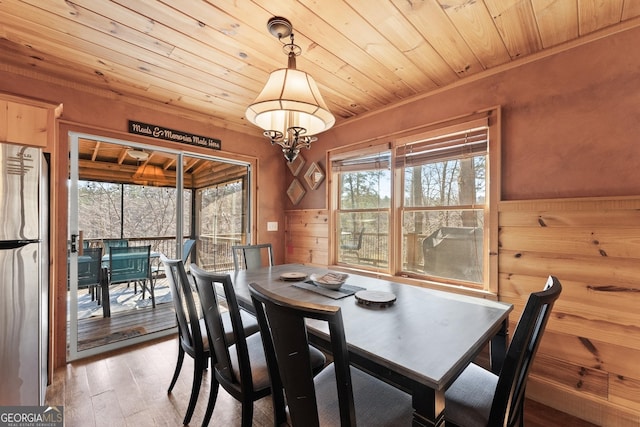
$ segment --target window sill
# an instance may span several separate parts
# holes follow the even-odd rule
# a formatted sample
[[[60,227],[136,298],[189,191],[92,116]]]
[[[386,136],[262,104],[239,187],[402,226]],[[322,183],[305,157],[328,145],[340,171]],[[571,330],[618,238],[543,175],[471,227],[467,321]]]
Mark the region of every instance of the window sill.
[[[397,276],[384,273],[361,269],[345,267],[344,265],[333,265],[328,267],[333,270],[357,273],[359,275],[392,281],[398,283],[431,289],[470,296],[497,301],[498,299],[497,295],[488,291],[466,287],[461,285],[457,285],[414,278],[403,276]]]

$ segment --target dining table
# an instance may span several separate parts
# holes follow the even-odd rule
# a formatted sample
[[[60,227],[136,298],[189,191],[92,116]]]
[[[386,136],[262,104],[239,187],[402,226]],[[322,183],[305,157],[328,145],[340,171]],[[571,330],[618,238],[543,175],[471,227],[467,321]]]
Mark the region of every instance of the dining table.
[[[254,312],[248,284],[255,283],[282,296],[305,302],[339,306],[341,310],[351,364],[411,394],[414,409],[412,426],[444,426],[445,392],[463,370],[489,345],[491,370],[498,373],[506,355],[508,319],[513,305],[490,299],[425,288],[350,272],[343,286],[338,291],[329,291],[316,285],[309,277],[340,272],[317,266],[297,264],[285,264],[268,267],[230,272],[238,302],[245,310]],[[310,342],[330,353],[328,324],[320,321],[307,321]],[[383,296],[379,299],[370,296]]]

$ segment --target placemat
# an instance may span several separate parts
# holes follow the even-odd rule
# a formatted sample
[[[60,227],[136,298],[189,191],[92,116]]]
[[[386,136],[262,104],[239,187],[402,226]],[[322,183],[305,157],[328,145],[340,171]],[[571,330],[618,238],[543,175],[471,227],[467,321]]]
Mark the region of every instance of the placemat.
[[[336,290],[327,289],[316,285],[310,281],[304,282],[298,282],[291,285],[305,290],[307,290],[329,297],[333,299],[340,299],[352,295],[361,290],[366,290],[366,288],[361,287],[353,285],[349,285],[345,284],[340,288]]]

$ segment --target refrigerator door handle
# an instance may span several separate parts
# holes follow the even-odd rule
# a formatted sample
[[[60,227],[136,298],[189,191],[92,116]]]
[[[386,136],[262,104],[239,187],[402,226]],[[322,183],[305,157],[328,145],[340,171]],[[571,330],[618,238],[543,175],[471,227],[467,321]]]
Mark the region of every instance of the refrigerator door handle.
[[[0,250],[15,249],[20,248],[32,243],[40,243],[40,239],[26,239],[24,240],[14,240],[0,241]]]

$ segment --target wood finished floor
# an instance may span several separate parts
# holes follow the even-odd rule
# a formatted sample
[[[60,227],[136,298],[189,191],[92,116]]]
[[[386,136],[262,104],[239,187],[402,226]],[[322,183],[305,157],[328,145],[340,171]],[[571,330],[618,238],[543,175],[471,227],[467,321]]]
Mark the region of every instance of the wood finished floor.
[[[136,293],[133,287],[126,284],[114,285],[110,290],[111,296],[111,317],[106,318],[102,317],[102,306],[90,298],[90,294],[83,290],[79,296],[79,312],[83,314],[78,321],[78,350],[80,351],[142,335],[166,330],[176,326],[175,310],[168,290],[169,286],[167,280],[161,277],[156,281],[156,307],[152,308],[150,298],[147,293],[146,299],[142,299],[142,294],[140,288]],[[194,292],[194,299],[198,305],[197,293]],[[70,336],[70,328],[67,335]]]
[[[65,427],[181,426],[191,388],[193,362],[187,355],[180,376],[171,396],[166,393],[175,367],[177,352],[177,338],[163,338],[152,342],[71,363],[56,371],[52,382],[47,391],[47,405],[64,405]],[[526,427],[593,427],[594,425],[532,401],[526,401],[525,421]],[[241,405],[221,388],[210,425],[225,427],[241,425]],[[270,398],[264,398],[254,404],[253,427],[272,427],[272,408]],[[199,426],[202,421],[209,393],[210,375],[206,371],[198,403],[190,425]]]

